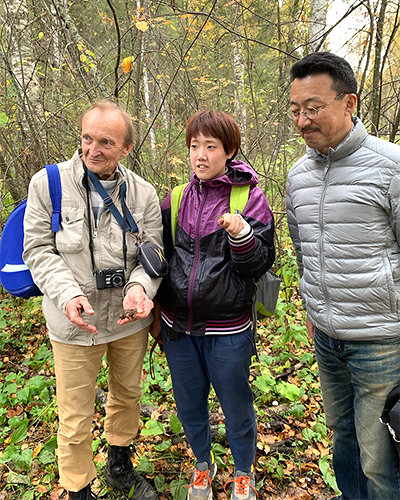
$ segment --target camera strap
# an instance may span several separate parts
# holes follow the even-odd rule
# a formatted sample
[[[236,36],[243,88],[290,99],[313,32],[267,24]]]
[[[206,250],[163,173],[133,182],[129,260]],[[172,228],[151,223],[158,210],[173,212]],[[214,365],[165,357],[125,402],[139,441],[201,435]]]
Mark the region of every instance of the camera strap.
[[[92,268],[93,275],[95,272],[94,251],[93,239],[92,234],[92,226],[91,219],[92,217],[90,205],[90,201],[89,188],[86,182],[87,205],[88,211],[88,216],[89,238],[89,246],[91,258]]]
[[[92,183],[103,200],[106,208],[108,208],[117,221],[121,228],[123,233],[123,247],[124,269],[126,270],[127,256],[126,231],[138,232],[138,228],[125,202],[126,194],[126,184],[125,180],[120,186],[120,192],[123,215],[121,215],[119,211],[106,191],[98,179],[96,175],[92,172],[84,164],[84,169]],[[96,271],[94,257],[94,246],[92,232],[91,212],[90,203],[90,196],[88,183],[86,183],[87,204],[88,210],[89,245],[93,275]]]
[[[120,186],[120,190],[121,202],[124,214],[124,216],[122,216],[109,195],[107,193],[95,174],[92,172],[84,165],[84,167],[88,175],[90,180],[99,194],[102,198],[104,202],[106,208],[108,208],[117,221],[123,231],[130,231],[134,233],[138,233],[138,228],[125,202],[126,192],[126,182],[124,181]],[[126,217],[126,222],[124,222],[124,217]]]

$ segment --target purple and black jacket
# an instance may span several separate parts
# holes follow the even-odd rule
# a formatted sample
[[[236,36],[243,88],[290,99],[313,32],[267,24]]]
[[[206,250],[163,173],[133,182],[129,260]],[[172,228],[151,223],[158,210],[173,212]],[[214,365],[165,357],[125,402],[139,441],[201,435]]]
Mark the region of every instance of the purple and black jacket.
[[[165,254],[169,264],[169,273],[163,280],[157,294],[157,298],[161,306],[163,321],[176,332],[194,335],[236,334],[246,330],[250,324],[250,315],[256,280],[271,267],[275,259],[273,214],[261,189],[257,187],[258,177],[252,168],[242,161],[233,161],[228,164],[227,172],[219,178],[208,181],[200,181],[193,173],[190,183],[185,187],[180,205],[174,246],[171,227],[171,192],[162,204],[163,234]],[[250,185],[249,199],[241,215],[251,227],[251,232],[241,238],[232,238],[218,223],[218,216],[229,212],[230,191],[232,185]]]

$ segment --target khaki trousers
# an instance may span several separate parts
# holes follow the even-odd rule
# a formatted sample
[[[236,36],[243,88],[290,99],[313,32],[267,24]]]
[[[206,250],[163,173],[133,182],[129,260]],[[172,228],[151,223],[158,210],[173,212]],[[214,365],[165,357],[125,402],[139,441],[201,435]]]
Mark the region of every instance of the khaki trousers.
[[[129,446],[137,433],[140,415],[141,379],[144,355],[146,351],[149,327],[127,337],[107,344],[88,346],[71,345],[52,341],[55,366],[57,400],[59,413],[58,452],[60,483],[67,491],[79,491],[97,476],[93,460],[91,426],[93,421],[96,378],[101,365],[103,355],[106,353],[109,366],[108,379],[108,398],[106,406],[105,432],[108,443],[115,446]]]

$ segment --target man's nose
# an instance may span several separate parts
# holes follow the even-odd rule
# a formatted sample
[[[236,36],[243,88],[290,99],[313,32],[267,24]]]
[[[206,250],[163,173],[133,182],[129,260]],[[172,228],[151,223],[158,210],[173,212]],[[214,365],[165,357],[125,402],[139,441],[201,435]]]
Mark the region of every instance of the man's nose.
[[[303,112],[299,114],[297,121],[297,125],[300,129],[301,128],[306,124],[309,125],[309,124],[312,120],[304,113]]]
[[[96,156],[101,153],[100,149],[99,144],[95,141],[93,141],[89,148],[89,152],[91,156]]]

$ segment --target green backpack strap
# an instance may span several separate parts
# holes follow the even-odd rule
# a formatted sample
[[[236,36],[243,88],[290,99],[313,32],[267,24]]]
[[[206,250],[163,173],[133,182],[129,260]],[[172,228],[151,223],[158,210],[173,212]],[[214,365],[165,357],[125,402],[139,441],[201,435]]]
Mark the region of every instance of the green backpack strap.
[[[178,213],[183,193],[184,189],[188,184],[188,183],[179,185],[174,188],[171,193],[171,221],[172,235],[174,246],[175,244],[175,239],[176,229],[178,217]]]
[[[247,203],[249,197],[250,185],[240,186],[235,185],[231,187],[230,200],[230,214],[242,213]]]
[[[230,213],[233,214],[243,212],[249,197],[250,185],[243,186],[239,186],[232,186],[230,196]],[[184,189],[189,183],[179,185],[174,188],[171,193],[171,219],[172,237],[175,245],[175,238],[178,216],[179,209]]]

